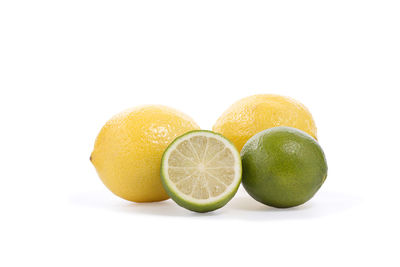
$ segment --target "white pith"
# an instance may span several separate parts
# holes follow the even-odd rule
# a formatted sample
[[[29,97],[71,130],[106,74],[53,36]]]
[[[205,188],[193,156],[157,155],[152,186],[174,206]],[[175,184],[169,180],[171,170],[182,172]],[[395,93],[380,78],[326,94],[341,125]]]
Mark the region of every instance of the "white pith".
[[[193,132],[182,137],[173,143],[166,152],[163,159],[163,167],[164,181],[172,191],[178,194],[183,199],[195,203],[203,204],[208,203],[212,203],[222,199],[237,189],[239,183],[241,178],[241,161],[240,156],[233,144],[221,136],[211,132]],[[190,183],[195,185],[190,194],[188,194],[179,189],[178,186],[182,188],[182,182]],[[178,162],[183,167],[175,166],[169,166],[171,153],[175,153],[173,159],[175,159],[175,165],[180,157],[186,162]],[[191,142],[192,137],[203,137],[207,138],[206,145]],[[190,141],[191,148],[183,151],[190,153],[185,155],[177,149],[179,145],[183,144],[189,147],[189,143],[185,141]],[[179,175],[175,175],[173,179],[178,180],[174,182],[170,178],[169,169],[172,172],[185,172],[185,174]],[[205,193],[204,190],[199,190],[206,188],[208,191],[208,198],[199,198],[199,192]],[[210,151],[215,150],[218,148],[222,148],[219,152],[212,154],[209,150],[209,142],[214,144]],[[199,150],[195,150],[204,147],[203,155],[193,153]],[[220,166],[221,160],[229,163],[228,165]],[[217,172],[222,172],[223,176],[218,177],[214,175]],[[224,189],[220,194],[217,190],[222,190],[223,187]],[[225,161],[224,155],[228,156]],[[192,145],[197,145],[196,149]],[[193,172],[190,177],[189,172]],[[180,150],[183,150],[181,145]],[[192,194],[197,196],[196,198]]]

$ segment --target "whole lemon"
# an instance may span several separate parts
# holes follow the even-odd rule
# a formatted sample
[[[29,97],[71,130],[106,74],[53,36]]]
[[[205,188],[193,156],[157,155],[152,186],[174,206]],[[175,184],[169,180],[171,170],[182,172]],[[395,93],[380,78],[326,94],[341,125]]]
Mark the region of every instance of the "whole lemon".
[[[296,100],[282,96],[270,94],[263,94],[259,95],[255,95],[239,100],[227,109],[216,122],[213,127],[213,131],[217,132],[223,135],[233,142],[239,151],[249,139],[257,133],[270,128],[280,126],[286,126],[299,129],[309,134],[316,139],[317,137],[317,130],[311,114],[305,106]]]
[[[199,129],[199,127],[191,118],[176,110],[168,107],[157,105],[148,105],[134,108],[118,114],[111,118],[102,128],[95,142],[94,149],[91,155],[90,159],[103,183],[115,194],[120,197],[127,200],[137,202],[149,202],[165,200],[169,198],[162,185],[160,175],[160,164],[163,152],[172,141],[177,137],[191,130]]]

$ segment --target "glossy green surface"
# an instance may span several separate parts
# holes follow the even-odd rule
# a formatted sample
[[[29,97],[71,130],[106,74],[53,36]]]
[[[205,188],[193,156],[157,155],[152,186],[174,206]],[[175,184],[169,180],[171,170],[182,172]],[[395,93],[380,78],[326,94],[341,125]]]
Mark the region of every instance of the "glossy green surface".
[[[300,205],[311,199],[321,186],[327,177],[327,164],[323,150],[314,138],[304,132],[294,128],[288,127],[276,127],[261,132],[252,137],[244,146],[241,152],[243,173],[242,180],[243,185],[247,192],[256,200],[269,206],[284,208],[292,207]]]

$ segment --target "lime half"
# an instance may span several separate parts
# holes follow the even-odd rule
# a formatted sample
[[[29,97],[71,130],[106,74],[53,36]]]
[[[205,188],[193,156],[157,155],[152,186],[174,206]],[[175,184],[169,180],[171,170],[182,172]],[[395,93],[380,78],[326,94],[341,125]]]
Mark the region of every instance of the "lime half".
[[[200,130],[195,130],[187,133],[175,139],[165,151],[161,163],[161,177],[162,183],[169,196],[179,205],[187,209],[198,212],[207,212],[215,210],[225,205],[236,193],[240,184],[242,172],[241,161],[240,155],[233,144],[227,139],[221,135],[210,131]]]

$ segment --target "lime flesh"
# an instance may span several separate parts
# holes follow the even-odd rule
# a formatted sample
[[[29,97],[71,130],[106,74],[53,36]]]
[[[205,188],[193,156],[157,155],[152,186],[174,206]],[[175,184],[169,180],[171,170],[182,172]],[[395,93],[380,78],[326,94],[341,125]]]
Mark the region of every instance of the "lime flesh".
[[[207,212],[218,209],[226,204],[235,194],[240,184],[242,171],[241,168],[241,159],[239,153],[231,142],[221,135],[210,131],[199,130],[189,132],[181,136],[174,140],[164,153],[161,164],[161,178],[163,186],[170,197],[179,205],[187,209],[198,212]]]
[[[327,177],[327,164],[323,150],[313,137],[302,131],[291,127],[276,127],[261,132],[252,137],[244,146],[241,153],[243,168],[243,174],[242,183],[247,192],[256,200],[269,206],[284,208],[292,207],[300,205],[311,199],[321,186]]]

